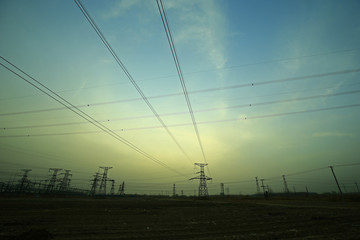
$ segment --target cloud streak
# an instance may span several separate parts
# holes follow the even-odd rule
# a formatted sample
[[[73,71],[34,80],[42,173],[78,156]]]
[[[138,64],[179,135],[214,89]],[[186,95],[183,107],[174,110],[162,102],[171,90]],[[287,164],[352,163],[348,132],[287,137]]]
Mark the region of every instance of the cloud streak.
[[[216,69],[223,68],[226,62],[225,45],[224,46],[226,23],[226,18],[223,13],[219,11],[219,7],[215,1],[201,0],[203,1],[180,1],[171,1],[167,2],[166,6],[170,11],[174,10],[178,13],[176,14],[178,23],[173,25],[179,26],[174,34],[175,38],[175,44],[188,44],[198,50],[200,54],[206,55],[210,62]],[[170,24],[172,24],[173,17],[171,17]]]

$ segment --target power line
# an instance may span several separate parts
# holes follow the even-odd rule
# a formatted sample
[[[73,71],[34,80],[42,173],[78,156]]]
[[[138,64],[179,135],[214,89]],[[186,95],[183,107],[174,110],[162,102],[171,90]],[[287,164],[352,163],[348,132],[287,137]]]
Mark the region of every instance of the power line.
[[[354,48],[350,49],[347,49],[332,51],[322,53],[318,53],[307,55],[300,56],[296,57],[291,57],[274,59],[266,60],[257,62],[240,64],[219,68],[195,71],[187,73],[188,74],[201,73],[215,71],[221,70],[225,70],[237,68],[252,66],[264,64],[280,62],[285,61],[296,60],[300,59],[313,57],[330,55],[340,53],[356,51],[360,50],[360,48]]]
[[[296,111],[271,114],[254,116],[239,118],[234,118],[218,120],[213,120],[198,122],[198,124],[210,124],[215,123],[230,122],[242,120],[257,119],[261,119],[281,116],[301,114],[317,112],[334,110],[339,109],[343,109],[356,107],[360,107],[360,104],[353,104],[351,105],[343,105],[324,108]],[[100,131],[85,131],[81,132],[73,132],[53,133],[33,134],[11,135],[4,135],[0,136],[0,138],[5,138],[28,137],[40,137],[51,136],[72,135],[85,134],[100,133]],[[125,131],[142,130],[149,129],[162,128],[162,126],[149,126],[147,127],[143,127],[124,129],[113,130],[114,132],[119,131]],[[168,127],[178,127],[189,126],[193,123],[182,123],[180,124],[168,125]]]
[[[200,136],[191,104],[188,94],[185,82],[177,55],[175,45],[172,36],[166,13],[162,0],[156,0],[158,8],[162,21],[168,41],[172,54],[177,71],[181,84],[186,101],[193,125],[199,144],[202,154],[204,160],[207,165],[207,160],[205,154]],[[211,176],[209,168],[208,169],[210,176]]]
[[[350,49],[346,49],[326,52],[300,56],[296,57],[292,57],[273,59],[256,62],[251,63],[247,63],[235,65],[224,67],[212,69],[206,69],[197,71],[193,71],[184,73],[184,75],[188,75],[193,74],[205,72],[225,70],[239,68],[248,66],[265,64],[270,63],[285,61],[294,60],[319,56],[324,56],[328,55],[341,53],[346,52],[351,52],[360,50],[360,48],[354,48]],[[98,88],[111,86],[128,83],[129,82],[115,82],[111,83],[105,84],[78,88],[74,89],[70,89],[58,91],[57,93],[77,91],[79,90],[88,89]],[[154,80],[173,77],[178,76],[176,75],[169,75],[165,76],[161,76],[140,80],[136,81],[138,82],[149,81]],[[2,98],[1,100],[8,100],[22,98],[38,96],[39,95],[28,95],[26,96],[6,98]],[[146,97],[149,99],[152,97]],[[192,92],[188,92],[189,94]],[[182,92],[181,95],[183,94]]]
[[[360,165],[360,163],[350,163],[348,164],[343,164],[337,165],[333,165],[333,167],[338,167],[353,166]]]
[[[320,98],[337,96],[355,94],[360,93],[360,90],[354,90],[352,91],[340,92],[329,94],[323,94],[304,97],[293,98],[280,100],[271,101],[255,103],[251,103],[236,105],[225,107],[202,109],[193,112],[206,112],[222,110],[236,109],[240,108],[249,107],[253,107],[265,105],[269,105],[281,103],[301,101]],[[50,124],[30,125],[25,126],[5,127],[1,127],[0,129],[7,130],[19,129],[34,128],[52,127],[63,126],[74,125],[87,124],[87,122],[70,122],[66,123],[58,123]],[[124,117],[126,118],[111,119],[100,121],[98,122],[110,122],[124,120],[141,119],[145,118],[154,117],[153,115],[144,115],[146,116]],[[160,116],[168,116],[188,114],[188,112],[172,112],[174,113],[163,114]],[[168,127],[172,127],[169,124]]]
[[[229,90],[238,89],[236,88],[253,87],[259,85],[271,84],[275,84],[280,82],[284,82],[300,80],[322,77],[332,76],[350,73],[356,72],[360,72],[360,68],[356,68],[354,69],[350,69],[332,72],[328,72],[324,73],[308,75],[280,79],[276,79],[267,81],[255,82],[251,82],[244,84],[239,84],[222,87],[203,89],[189,91],[188,94],[197,94],[216,91]],[[43,112],[63,110],[67,108],[58,107],[56,108],[52,108],[35,110],[16,112],[4,113],[0,114],[0,116],[5,116],[27,114],[38,113]],[[94,103],[78,105],[75,107],[80,108],[94,106],[119,103],[126,102],[130,102],[134,101],[143,100],[143,98],[133,98],[129,99],[111,101]],[[170,97],[183,95],[183,93],[171,93],[169,94],[159,95],[147,97],[147,99],[154,99]]]
[[[115,52],[103,34],[100,29],[90,15],[83,4],[82,4],[80,0],[74,0],[74,1],[95,31],[102,41],[113,57],[125,74],[137,91],[139,93],[146,104],[156,117],[168,134],[172,139],[181,151],[186,157],[190,162],[192,162],[190,158],[180,144],[175,137],[170,131],[159,115],[155,109],[151,104],[145,95],[135,81]]]
[[[1,65],[8,70],[31,85],[47,95],[51,98],[90,123],[109,135],[141,154],[146,157],[171,171],[175,172],[180,175],[185,176],[185,175],[170,167],[161,161],[152,156],[139,148],[122,137],[93,118],[66,100],[37,80],[1,56],[0,57],[6,62],[26,76],[36,83],[42,87],[36,85],[29,80],[17,73],[13,70],[1,63],[0,64]]]

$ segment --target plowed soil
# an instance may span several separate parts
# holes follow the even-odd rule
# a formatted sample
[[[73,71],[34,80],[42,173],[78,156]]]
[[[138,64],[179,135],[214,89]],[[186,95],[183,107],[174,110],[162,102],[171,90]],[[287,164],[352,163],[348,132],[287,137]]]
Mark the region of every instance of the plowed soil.
[[[134,197],[92,199],[94,198],[24,197],[0,197],[0,239],[45,239],[161,239],[360,239],[360,202],[340,201],[295,199],[281,200],[219,198],[207,200],[199,200],[187,198],[168,198]]]

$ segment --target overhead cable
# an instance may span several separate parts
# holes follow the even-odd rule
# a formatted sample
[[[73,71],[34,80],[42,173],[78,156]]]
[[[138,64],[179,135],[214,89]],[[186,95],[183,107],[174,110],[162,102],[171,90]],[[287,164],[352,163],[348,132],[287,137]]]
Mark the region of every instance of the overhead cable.
[[[360,93],[360,90],[354,90],[352,91],[340,92],[329,94],[324,94],[304,97],[294,98],[279,100],[263,102],[255,103],[250,103],[230,106],[226,107],[222,107],[203,109],[198,110],[193,112],[207,112],[223,110],[235,109],[247,107],[253,107],[265,105],[269,105],[281,103],[292,102],[302,101],[307,100],[320,98],[338,96],[345,95],[356,94]],[[68,122],[64,123],[42,124],[35,125],[31,125],[19,126],[10,127],[0,126],[0,130],[26,129],[27,128],[37,128],[54,127],[63,126],[76,125],[87,124],[87,122]],[[102,120],[97,120],[100,122],[111,122],[123,120],[143,119],[146,118],[155,117],[152,115],[145,115],[141,116],[127,117],[122,118]],[[181,115],[188,114],[188,112],[174,112],[172,113],[168,113],[160,116],[168,116]],[[174,125],[167,125],[170,127]]]
[[[360,48],[353,48],[351,49],[346,49],[327,52],[313,54],[294,57],[282,58],[267,60],[258,62],[248,63],[236,65],[213,69],[208,69],[196,71],[188,72],[184,73],[184,75],[196,74],[197,73],[215,71],[230,69],[233,69],[242,67],[254,65],[259,65],[268,63],[286,61],[312,57],[319,56],[334,54],[346,52],[351,52],[360,50]],[[91,89],[112,86],[128,83],[128,82],[116,82],[111,83],[78,88],[58,91],[56,92],[59,93],[77,91],[87,89]],[[155,77],[136,81],[139,82],[162,79],[176,76],[178,75],[169,75],[165,76],[161,76]],[[39,95],[26,95],[28,96],[14,97],[6,98],[2,98],[2,100],[9,100],[21,98],[32,97],[37,96]],[[150,99],[153,97],[148,97],[146,98]],[[191,94],[191,92],[187,93]],[[183,94],[182,92],[181,95]]]
[[[173,58],[177,71],[181,84],[186,101],[191,118],[193,125],[197,138],[205,164],[207,161],[203,147],[196,121],[188,94],[185,82],[183,76],[179,61],[177,55],[174,42],[172,36],[165,9],[162,0],[156,0],[158,8],[162,21],[168,41],[171,51]],[[209,170],[209,174],[211,175],[210,172]]]
[[[360,72],[360,68],[356,68],[354,69],[350,69],[332,72],[328,72],[324,73],[308,75],[287,78],[277,79],[267,81],[255,82],[250,82],[246,84],[239,84],[222,87],[202,89],[190,91],[189,90],[188,94],[196,94],[210,92],[226,90],[233,90],[239,88],[259,86],[258,85],[274,84],[282,82],[301,80],[322,77],[335,76],[349,73]],[[27,114],[38,113],[52,111],[57,111],[67,109],[62,107],[56,107],[58,108],[53,108],[33,110],[17,112],[2,113],[0,116],[5,116]],[[81,108],[103,105],[120,103],[125,102],[130,102],[134,101],[143,100],[142,98],[130,98],[132,99],[117,100],[115,101],[101,102],[76,105],[76,107]],[[171,93],[169,94],[159,95],[147,97],[147,99],[154,99],[170,97],[183,95],[183,93]]]
[[[350,105],[343,105],[324,108],[313,109],[297,111],[289,112],[277,113],[264,115],[252,116],[233,118],[217,120],[213,120],[198,122],[198,124],[208,124],[228,122],[234,122],[242,120],[261,119],[291,115],[310,113],[317,112],[334,110],[350,108],[356,107],[360,107],[360,104],[352,104]],[[85,131],[81,132],[73,132],[51,133],[28,134],[10,135],[0,135],[0,138],[4,138],[27,137],[37,137],[69,135],[88,134],[101,133],[98,131]],[[141,130],[161,128],[163,126],[145,126],[147,127],[128,128],[112,130],[115,132],[123,132],[128,131]],[[189,126],[193,123],[180,123],[178,124],[169,125],[169,127],[178,127]]]
[[[24,75],[33,81],[31,81],[23,76],[19,73],[7,66],[2,63],[0,63],[2,66],[12,73],[28,83],[32,86],[44,93],[48,96],[68,109],[74,113],[87,121],[109,135],[146,157],[156,163],[178,174],[186,177],[187,176],[172,168],[166,164],[147,153],[135,145],[125,139],[90,116],[59,95],[31,76],[16,66],[6,59],[0,55],[1,60],[2,59],[18,71],[20,71]]]
[[[156,117],[168,134],[188,160],[191,162],[191,159],[182,147],[175,137],[170,131],[157,112],[140,88],[126,68],[125,66],[119,58],[103,34],[100,29],[90,15],[83,4],[82,4],[80,0],[74,0],[74,1],[95,31],[111,54],[115,60],[137,91],[139,93],[146,104]]]

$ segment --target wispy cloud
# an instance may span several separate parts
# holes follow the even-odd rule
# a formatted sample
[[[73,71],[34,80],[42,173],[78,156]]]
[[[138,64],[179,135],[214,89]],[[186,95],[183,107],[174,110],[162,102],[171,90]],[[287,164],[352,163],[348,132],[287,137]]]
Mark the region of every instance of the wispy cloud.
[[[111,5],[111,9],[103,13],[103,17],[106,18],[115,18],[121,16],[135,6],[138,6],[140,2],[140,0],[130,0],[132,1],[125,0],[121,0],[117,2],[112,6]]]
[[[210,0],[193,1],[189,0],[187,1],[169,1],[165,3],[168,10],[175,10],[177,15],[177,19],[170,18],[170,24],[172,24],[174,20],[179,21],[173,24],[177,27],[176,33],[174,31],[175,44],[189,44],[197,49],[200,54],[205,54],[208,58],[215,68],[223,68],[226,62],[225,46],[224,41],[225,41],[226,17],[221,11],[216,1]]]

